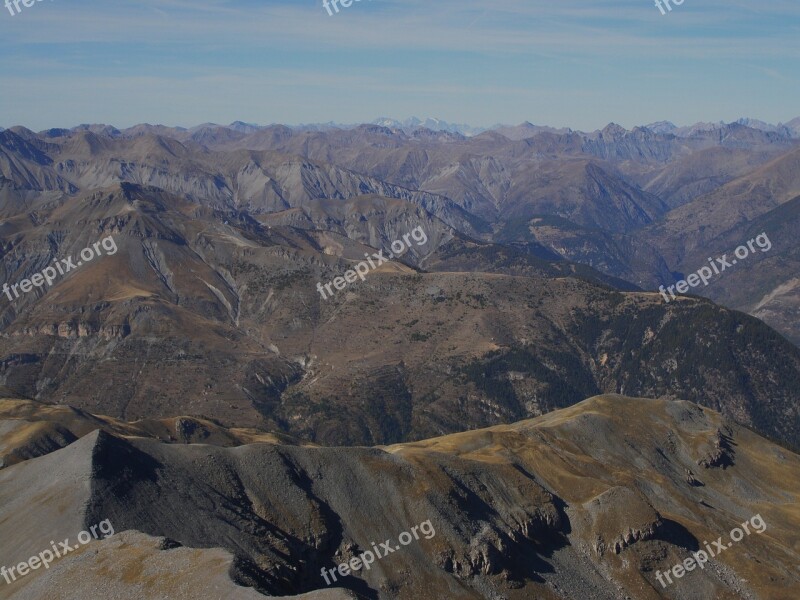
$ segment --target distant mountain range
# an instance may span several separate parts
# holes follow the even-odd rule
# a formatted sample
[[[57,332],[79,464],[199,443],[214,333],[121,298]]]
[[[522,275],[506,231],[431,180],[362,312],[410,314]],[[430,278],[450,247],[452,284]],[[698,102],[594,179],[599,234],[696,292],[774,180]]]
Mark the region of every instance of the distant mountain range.
[[[497,132],[513,140],[525,139],[542,132],[548,132],[560,134],[575,133],[582,135],[591,135],[601,130],[590,132],[574,131],[569,128],[557,128],[541,125],[535,125],[527,121],[517,125],[496,124],[490,127],[479,127],[466,124],[457,124],[434,118],[420,119],[416,117],[401,120],[385,117],[381,117],[369,123],[410,134],[419,129],[457,134],[467,137],[473,137],[488,131]],[[668,121],[655,122],[640,127],[659,134],[670,134],[680,137],[690,137],[701,133],[722,130],[733,124],[742,125],[752,129],[781,135],[790,138],[800,138],[800,116],[793,120],[775,125],[760,120],[748,118],[741,118],[731,123],[720,122],[699,122],[689,126],[678,126]],[[68,130],[48,130],[52,131],[78,131],[82,130],[114,136],[119,135],[131,135],[144,130],[155,132],[162,129],[177,132],[195,133],[202,130],[223,128],[244,134],[251,134],[275,125],[261,125],[236,121],[228,125],[206,123],[189,128],[142,124],[121,130],[105,125],[80,125]],[[291,125],[287,126],[294,131],[327,131],[337,129],[347,130],[357,128],[363,124],[343,124],[332,122],[323,123]]]
[[[667,133],[675,135],[679,137],[689,137],[700,132],[711,131],[723,129],[729,125],[721,121],[714,123],[710,123],[700,122],[690,126],[679,127],[668,121],[662,121],[643,126],[657,133]],[[776,133],[787,137],[800,138],[800,116],[786,123],[780,123],[776,125],[770,124],[760,120],[747,118],[741,118],[734,122],[734,123],[765,132]]]

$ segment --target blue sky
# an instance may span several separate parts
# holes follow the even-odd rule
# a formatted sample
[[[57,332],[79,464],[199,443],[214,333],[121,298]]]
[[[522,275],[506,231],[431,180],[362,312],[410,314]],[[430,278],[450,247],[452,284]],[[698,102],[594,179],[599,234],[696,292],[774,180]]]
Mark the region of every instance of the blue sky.
[[[109,123],[121,128],[143,122],[190,126],[205,122],[227,123],[237,120],[259,123],[364,122],[380,117],[430,116],[477,125],[523,122],[592,130],[613,121],[627,127],[664,119],[680,124],[751,117],[779,123],[800,116],[800,3],[796,0],[686,0],[665,16],[648,0],[362,0],[330,17],[319,0],[272,1],[182,0],[43,0],[13,16],[0,3],[0,126],[24,125],[35,130],[86,123]]]

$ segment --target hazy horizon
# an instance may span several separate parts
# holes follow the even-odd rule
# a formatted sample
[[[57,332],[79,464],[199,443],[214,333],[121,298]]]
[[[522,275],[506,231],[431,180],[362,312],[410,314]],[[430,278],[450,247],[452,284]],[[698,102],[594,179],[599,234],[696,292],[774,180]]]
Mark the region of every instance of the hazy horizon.
[[[670,122],[678,128],[691,127],[701,123],[708,124],[729,124],[734,123],[741,119],[749,119],[762,121],[771,126],[779,126],[800,118],[800,115],[774,122],[752,116],[744,115],[731,120],[715,119],[706,119],[691,123],[676,122],[668,118],[660,119],[647,123],[636,123],[629,126],[613,121],[609,121],[593,129],[580,129],[566,125],[555,125],[548,123],[538,122],[528,119],[516,123],[498,121],[489,125],[478,123],[463,123],[436,116],[428,116],[422,117],[415,115],[400,118],[386,115],[382,115],[368,120],[349,123],[339,123],[331,121],[315,122],[310,121],[294,123],[279,122],[261,123],[237,119],[224,123],[205,120],[199,123],[177,124],[158,122],[139,122],[126,124],[91,122],[63,125],[57,125],[40,129],[30,127],[23,123],[0,124],[0,129],[10,129],[14,127],[24,127],[32,131],[39,132],[51,129],[73,129],[86,126],[109,126],[122,131],[138,126],[160,126],[171,128],[190,130],[204,126],[212,126],[229,127],[236,123],[260,127],[283,126],[294,128],[321,126],[329,126],[337,128],[349,128],[372,124],[381,119],[390,119],[401,122],[415,118],[419,119],[424,122],[428,118],[445,122],[450,125],[467,126],[477,129],[489,130],[500,127],[514,127],[528,123],[535,126],[558,128],[569,128],[577,132],[589,133],[603,129],[613,123],[624,127],[629,130],[661,122]]]
[[[76,0],[68,2],[37,2],[14,15],[0,10],[0,44],[6,57],[0,68],[6,91],[0,100],[0,123],[40,130],[75,123],[109,123],[121,128],[140,123],[189,125],[206,122],[300,123],[369,122],[377,117],[436,116],[449,122],[489,127],[497,123],[529,122],[592,132],[613,121],[627,128],[660,120],[681,124],[751,117],[774,123],[794,118],[800,98],[798,72],[800,5],[774,0],[767,7],[720,0],[686,2],[663,16],[650,0],[567,1],[555,4],[541,0],[508,0],[491,6],[471,0],[444,0],[434,5],[419,0],[358,2],[330,17],[319,0],[307,3],[207,0],[191,3],[173,0],[97,4]]]

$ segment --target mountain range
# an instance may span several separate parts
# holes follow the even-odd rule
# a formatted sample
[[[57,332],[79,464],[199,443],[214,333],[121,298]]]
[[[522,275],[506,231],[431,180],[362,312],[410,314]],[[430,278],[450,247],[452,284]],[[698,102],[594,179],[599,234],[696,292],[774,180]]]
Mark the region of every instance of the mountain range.
[[[103,123],[35,132],[19,125],[0,131],[0,274],[9,291],[0,294],[0,518],[0,568],[108,518],[118,533],[73,552],[51,567],[0,585],[0,598],[257,598],[266,595],[312,599],[499,598],[794,598],[800,582],[796,544],[800,434],[800,143],[797,120],[775,127],[751,120],[681,129],[665,122],[628,130],[614,123],[591,133],[528,124],[477,131],[436,120],[382,121],[368,125],[259,126],[244,122],[183,128],[144,124],[122,130]],[[425,521],[436,531],[332,586],[320,574]],[[666,588],[658,576],[755,515],[767,526]],[[757,239],[769,239],[703,285],[671,299],[659,291]],[[35,278],[74,259],[75,266],[41,286]]]
[[[455,133],[467,137],[472,137],[488,131],[495,131],[513,140],[525,139],[543,131],[548,131],[560,134],[571,133],[572,129],[566,127],[556,128],[543,125],[535,125],[527,121],[517,125],[499,124],[488,127],[473,126],[465,123],[451,123],[438,118],[428,117],[421,119],[415,116],[400,120],[389,117],[380,117],[369,123],[411,134],[418,129],[426,129],[431,131]],[[800,116],[785,123],[771,124],[758,119],[741,118],[729,124],[723,121],[715,122],[700,122],[687,126],[677,126],[669,121],[661,121],[641,126],[641,128],[660,134],[671,134],[677,137],[690,137],[698,133],[724,129],[730,125],[737,124],[761,131],[778,134],[792,138],[800,138]],[[177,127],[168,127],[164,129],[178,132],[195,132],[200,130],[222,128],[245,134],[250,134],[271,126],[235,121],[228,125],[207,123],[189,128]],[[137,125],[121,130],[108,126],[83,124],[67,130],[49,130],[53,131],[70,131],[83,130],[101,132],[115,136],[132,135],[143,129],[163,127],[146,124]],[[362,124],[342,124],[331,121],[324,123],[290,125],[291,129],[297,131],[327,131],[335,129],[354,129]]]
[[[36,133],[17,126],[0,133],[0,237],[3,280],[17,282],[104,237],[114,236],[120,252],[94,262],[54,285],[0,305],[3,383],[14,396],[68,404],[122,419],[180,414],[213,415],[229,426],[265,427],[329,445],[394,443],[532,417],[600,393],[687,399],[711,407],[784,444],[798,445],[799,334],[797,315],[798,142],[780,135],[734,124],[687,138],[611,125],[593,135],[544,131],[518,141],[491,131],[469,138],[420,128],[411,134],[371,124],[347,130],[297,131],[280,125],[247,132],[208,126],[186,131],[146,125],[122,132],[104,125]],[[695,297],[668,304],[655,291],[764,230],[774,245],[700,291],[720,305]],[[417,226],[425,231],[427,241],[332,299],[321,299],[315,284],[333,280],[369,252],[384,249]],[[762,322],[718,305],[750,312]]]

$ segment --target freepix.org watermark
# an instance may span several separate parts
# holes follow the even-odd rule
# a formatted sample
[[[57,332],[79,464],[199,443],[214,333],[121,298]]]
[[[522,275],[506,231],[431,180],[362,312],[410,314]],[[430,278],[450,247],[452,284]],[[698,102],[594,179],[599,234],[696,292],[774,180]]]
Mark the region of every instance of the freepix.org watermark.
[[[13,16],[21,12],[20,3],[25,7],[32,7],[36,2],[40,2],[43,0],[5,0],[5,6]],[[16,9],[16,12],[13,10]]]
[[[404,532],[398,536],[399,545],[392,545],[392,540],[388,539],[378,546],[375,542],[371,542],[373,550],[368,550],[355,557],[351,558],[348,562],[339,564],[336,568],[327,569],[323,567],[320,572],[327,585],[331,585],[328,575],[336,582],[337,580],[336,573],[343,577],[347,576],[363,567],[369,570],[376,559],[383,558],[389,554],[401,549],[401,545],[407,547],[414,539],[419,540],[418,529],[426,539],[432,539],[436,533],[431,521],[428,520],[411,528],[412,533]]]
[[[46,283],[49,288],[59,276],[63,276],[70,271],[77,268],[90,261],[96,256],[100,256],[100,246],[104,249],[107,255],[114,255],[118,249],[114,238],[109,236],[96,243],[91,247],[84,248],[80,253],[80,260],[75,264],[71,256],[64,259],[58,259],[53,263],[55,267],[49,266],[29,278],[10,286],[4,282],[2,290],[10,301],[20,297],[18,289],[25,293],[30,292],[34,286],[41,287]],[[14,297],[10,296],[13,290]]]
[[[362,0],[323,0],[323,6],[327,11],[330,16],[333,16],[334,12],[338,14],[339,10],[338,3],[344,8],[349,8],[354,2],[359,2]],[[330,8],[333,7],[333,10]]]
[[[692,552],[692,557],[687,558],[680,564],[674,566],[669,570],[663,573],[656,571],[656,578],[664,589],[667,585],[662,578],[666,578],[669,584],[673,584],[670,573],[677,579],[682,577],[688,572],[699,566],[702,571],[710,557],[714,557],[743,539],[745,534],[750,535],[751,533],[749,526],[755,527],[755,533],[762,534],[768,527],[759,513],[741,524],[741,529],[737,527],[730,531],[729,536],[732,541],[725,544],[721,536],[712,543],[714,550],[709,546],[708,542],[703,542],[706,549]]]
[[[331,289],[331,285],[340,291],[350,283],[354,283],[359,277],[363,282],[368,273],[384,263],[405,253],[411,246],[410,238],[417,242],[418,247],[428,242],[428,237],[422,228],[418,226],[409,234],[405,234],[402,240],[397,240],[391,243],[391,252],[388,257],[383,257],[383,249],[374,255],[364,254],[368,261],[363,261],[357,264],[353,270],[348,270],[343,277],[337,277],[325,284],[317,283],[317,288],[323,300],[327,300],[325,289],[331,297],[335,292]]]
[[[91,535],[88,530],[80,532],[77,537],[79,543],[71,547],[69,538],[57,544],[51,540],[50,544],[53,550],[47,549],[19,564],[8,568],[4,566],[0,569],[0,574],[9,585],[17,579],[17,574],[20,578],[43,566],[47,569],[54,560],[78,549],[81,545],[85,545],[94,539],[99,539],[97,529],[102,534],[104,539],[115,534],[114,529],[109,519],[107,519],[90,527]]]
[[[672,7],[670,3],[671,2],[678,6],[683,4],[684,0],[655,0],[655,5],[660,11],[663,16],[667,13],[667,11],[671,12],[672,11]],[[666,11],[664,10],[664,4],[668,10]]]
[[[673,299],[677,298],[673,290],[679,293],[685,293],[689,292],[689,286],[696,287],[702,282],[705,287],[714,275],[720,275],[727,268],[731,268],[737,264],[738,260],[743,260],[756,251],[754,244],[764,252],[770,251],[772,245],[766,233],[762,233],[755,238],[748,241],[746,246],[742,245],[736,248],[734,253],[736,258],[728,261],[727,254],[717,259],[708,258],[710,266],[704,266],[694,273],[690,274],[687,278],[667,287],[660,285],[659,290],[667,303],[671,299],[666,295],[667,290]]]

